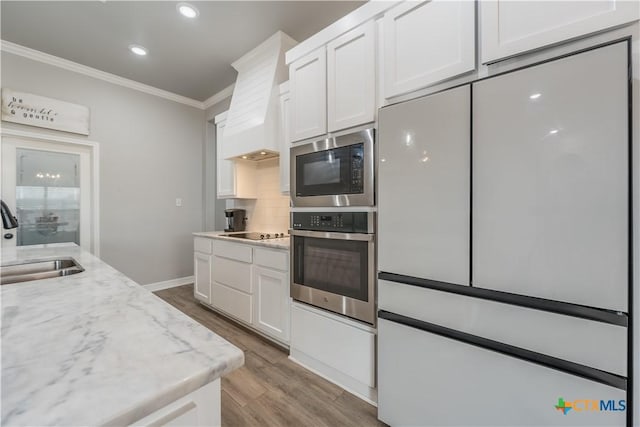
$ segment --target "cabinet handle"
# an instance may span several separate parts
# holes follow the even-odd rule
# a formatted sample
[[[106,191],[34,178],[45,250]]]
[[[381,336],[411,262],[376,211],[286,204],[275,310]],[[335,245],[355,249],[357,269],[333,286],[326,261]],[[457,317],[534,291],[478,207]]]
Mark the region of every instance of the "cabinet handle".
[[[383,310],[378,310],[378,318],[383,319],[412,328],[434,334],[498,353],[559,371],[626,391],[627,387],[627,378],[612,373],[529,350],[445,327]]]

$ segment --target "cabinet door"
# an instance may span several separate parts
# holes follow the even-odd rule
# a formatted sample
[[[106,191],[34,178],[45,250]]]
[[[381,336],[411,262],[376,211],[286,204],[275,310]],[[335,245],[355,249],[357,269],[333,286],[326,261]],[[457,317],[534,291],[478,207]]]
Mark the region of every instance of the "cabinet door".
[[[480,2],[482,63],[490,63],[511,56],[637,20],[640,18],[640,3],[636,1],[615,0],[601,1],[527,1],[493,0]]]
[[[194,293],[195,298],[204,302],[210,303],[211,289],[211,256],[197,252],[194,252],[194,274],[195,278]]]
[[[279,163],[280,173],[280,189],[282,193],[288,194],[290,190],[290,128],[290,95],[288,83],[281,84],[280,105],[281,131],[281,143]]]
[[[254,265],[253,270],[253,281],[255,285],[254,300],[254,326],[261,331],[281,341],[285,342],[289,342],[289,282],[288,273],[273,270],[260,267]]]
[[[470,167],[470,86],[458,88],[381,109],[379,119],[379,205],[378,209],[379,249],[379,270],[388,272],[464,285],[469,285]]]
[[[458,1],[432,0],[419,2],[408,1],[388,11],[384,16],[384,96],[388,98],[412,91],[475,69],[475,1]]]
[[[328,130],[331,132],[375,121],[375,22],[371,21],[342,36],[327,45],[327,66]]]
[[[473,286],[624,312],[628,311],[629,177],[628,42],[624,41],[478,82],[473,84],[473,256],[472,278]]]
[[[291,121],[291,141],[296,141],[321,135],[327,133],[327,122],[326,63],[326,51],[324,46],[308,55],[290,64],[290,79],[291,101],[290,117]]]
[[[225,121],[221,121],[216,124],[216,141],[217,175],[217,194],[218,198],[223,198],[234,197],[236,194],[236,182],[234,161],[230,160],[225,160],[223,157],[223,151],[222,149]]]

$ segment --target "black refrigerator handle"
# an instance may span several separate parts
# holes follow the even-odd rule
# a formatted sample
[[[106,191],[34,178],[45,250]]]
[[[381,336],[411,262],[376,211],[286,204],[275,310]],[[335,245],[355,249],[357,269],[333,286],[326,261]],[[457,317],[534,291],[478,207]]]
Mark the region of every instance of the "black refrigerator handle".
[[[415,319],[383,310],[378,310],[378,318],[382,319],[441,336],[488,350],[496,352],[532,363],[590,380],[626,391],[627,387],[627,378],[622,376],[573,362],[496,341]]]

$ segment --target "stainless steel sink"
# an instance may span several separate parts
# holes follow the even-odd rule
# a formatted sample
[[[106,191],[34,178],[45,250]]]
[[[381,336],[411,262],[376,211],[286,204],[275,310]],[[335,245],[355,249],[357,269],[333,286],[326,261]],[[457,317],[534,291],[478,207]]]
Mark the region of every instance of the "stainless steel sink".
[[[61,258],[42,259],[29,261],[20,263],[16,263],[0,266],[0,285],[38,280],[42,279],[66,276],[76,274],[84,271],[84,268],[74,259],[70,257],[59,257]]]

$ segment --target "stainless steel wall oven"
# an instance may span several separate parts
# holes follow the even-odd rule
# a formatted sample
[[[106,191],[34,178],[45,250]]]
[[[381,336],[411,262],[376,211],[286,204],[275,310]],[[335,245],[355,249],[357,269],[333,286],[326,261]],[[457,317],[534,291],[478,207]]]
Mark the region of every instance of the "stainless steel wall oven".
[[[291,295],[294,299],[371,324],[375,323],[375,214],[371,212],[292,212],[292,220]]]

